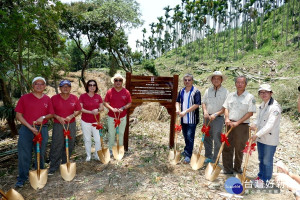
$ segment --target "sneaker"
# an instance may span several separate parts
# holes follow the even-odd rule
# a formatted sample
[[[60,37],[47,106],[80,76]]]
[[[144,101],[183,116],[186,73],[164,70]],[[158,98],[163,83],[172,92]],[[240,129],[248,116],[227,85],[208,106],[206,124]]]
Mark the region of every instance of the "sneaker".
[[[212,159],[208,158],[206,158],[204,162],[205,164],[212,163]]]
[[[95,155],[94,158],[95,160],[99,161],[100,160],[98,156]]]
[[[189,157],[185,157],[184,161],[182,162],[185,164],[189,164],[190,162],[190,158]]]
[[[109,150],[110,154],[110,156],[113,156],[112,150]]]
[[[87,155],[86,162],[88,162],[92,159],[90,158],[92,157],[88,156]]]
[[[17,181],[17,183],[15,185],[16,188],[22,188],[24,185],[24,181],[19,181],[21,180]]]
[[[264,188],[265,186],[265,184],[263,180],[262,181],[259,177],[257,178],[256,179],[251,181],[252,183],[253,188]]]

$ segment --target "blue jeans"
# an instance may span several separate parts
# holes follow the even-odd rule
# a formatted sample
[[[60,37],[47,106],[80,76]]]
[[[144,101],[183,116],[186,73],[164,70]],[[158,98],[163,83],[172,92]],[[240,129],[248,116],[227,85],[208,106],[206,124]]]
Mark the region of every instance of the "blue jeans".
[[[277,146],[273,146],[264,144],[259,142],[257,142],[258,154],[258,158],[260,162],[259,165],[259,170],[258,177],[264,181],[265,183],[268,179],[269,181],[272,177],[273,169],[273,159],[276,149]]]
[[[183,122],[182,127],[182,131],[184,136],[186,147],[185,145],[184,152],[185,156],[191,158],[193,150],[194,142],[195,133],[196,127],[197,124],[184,124]]]
[[[29,171],[32,159],[32,152],[34,145],[33,141],[34,135],[26,126],[22,125],[19,131],[18,148],[18,170],[19,172],[18,181],[24,181],[28,180]],[[48,140],[48,128],[47,126],[43,126],[41,131],[42,137],[42,143],[40,146],[40,166],[42,170],[44,168],[45,158],[46,148]],[[37,168],[36,156],[35,157],[35,168]],[[36,155],[36,146],[34,149],[35,155]],[[35,127],[39,130],[39,126]]]

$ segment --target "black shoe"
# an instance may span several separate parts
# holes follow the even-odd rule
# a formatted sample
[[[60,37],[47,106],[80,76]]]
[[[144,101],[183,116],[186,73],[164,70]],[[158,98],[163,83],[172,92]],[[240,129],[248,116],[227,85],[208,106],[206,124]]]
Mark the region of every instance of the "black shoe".
[[[223,170],[223,174],[233,174],[233,172],[231,171]]]
[[[238,169],[240,170],[234,170],[234,172],[238,174],[242,174],[243,173],[242,169]]]
[[[48,174],[49,176],[54,175],[55,171],[48,171]]]

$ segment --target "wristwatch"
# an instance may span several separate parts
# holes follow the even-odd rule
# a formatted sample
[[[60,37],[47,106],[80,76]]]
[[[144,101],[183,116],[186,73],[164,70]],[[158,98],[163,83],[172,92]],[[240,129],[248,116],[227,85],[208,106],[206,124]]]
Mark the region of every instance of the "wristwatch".
[[[46,117],[44,116],[42,116],[43,121]]]
[[[215,113],[214,116],[217,117],[219,115]]]

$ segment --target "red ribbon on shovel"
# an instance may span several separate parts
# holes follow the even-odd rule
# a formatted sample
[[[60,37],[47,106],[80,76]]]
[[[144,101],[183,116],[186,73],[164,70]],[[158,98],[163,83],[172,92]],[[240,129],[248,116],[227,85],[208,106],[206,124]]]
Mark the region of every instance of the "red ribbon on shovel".
[[[228,141],[228,137],[226,137],[226,134],[221,133],[221,141],[222,143],[225,142],[227,146],[231,146],[230,145]]]
[[[92,124],[93,127],[96,127],[97,130],[99,130],[103,129],[103,125],[101,124],[97,124],[99,123],[95,124]]]
[[[249,151],[250,156],[254,150],[255,152],[255,148],[256,144],[254,143],[250,144],[252,145],[250,147],[248,140],[246,143],[245,149],[241,152],[246,153],[248,153],[248,149]]]
[[[36,135],[35,134],[33,141],[36,146],[36,142],[37,143],[41,144],[42,140],[42,136],[40,132]]]
[[[208,138],[210,136],[209,132],[210,130],[210,126],[203,125],[202,129],[201,130],[202,134],[203,132]]]
[[[182,129],[182,125],[175,124],[175,130],[176,132],[180,132]]]
[[[70,130],[63,130],[64,136],[65,138],[67,135],[68,139],[72,139],[72,137],[70,135]]]
[[[116,119],[115,117],[114,121],[115,125],[114,126],[115,128],[120,125],[121,122],[120,119]]]

